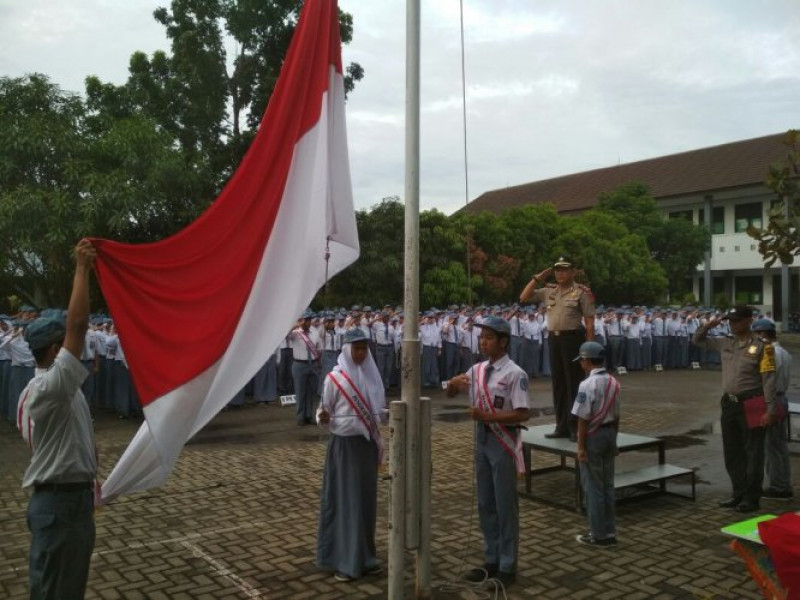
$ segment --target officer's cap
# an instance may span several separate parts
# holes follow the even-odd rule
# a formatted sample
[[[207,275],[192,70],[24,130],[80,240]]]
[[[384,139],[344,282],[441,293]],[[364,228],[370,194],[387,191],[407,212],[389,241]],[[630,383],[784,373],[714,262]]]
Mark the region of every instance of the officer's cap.
[[[492,315],[485,318],[482,323],[475,323],[479,327],[494,330],[497,334],[511,335],[511,329],[508,321],[500,317]]]
[[[369,336],[360,328],[354,328],[349,330],[344,334],[343,341],[345,343],[353,343],[361,341],[369,341]]]
[[[300,318],[303,319],[311,319],[315,317],[316,316],[314,312],[310,309],[306,309],[302,314]]]
[[[554,268],[573,268],[573,263],[572,258],[566,255],[560,255],[554,263]]]
[[[762,332],[767,331],[776,332],[776,326],[774,322],[769,319],[765,318],[760,318],[755,320],[751,326],[751,330],[755,332]]]
[[[745,319],[753,317],[753,311],[752,307],[745,305],[736,305],[728,310],[725,315],[728,319],[733,321]]]
[[[372,307],[370,306],[364,306],[364,312],[372,312]]]
[[[359,311],[361,310],[361,306],[357,304],[353,304],[351,308],[351,311]]]
[[[326,311],[324,314],[324,320],[327,321],[334,321],[335,319],[335,314],[331,311]]]
[[[46,316],[45,318],[39,318],[30,323],[26,329],[24,336],[31,350],[35,350],[40,349],[61,341],[64,339],[66,331],[64,324],[60,320]]]
[[[591,341],[583,342],[579,349],[579,355],[573,359],[573,362],[583,359],[603,359],[605,356],[605,350],[603,346],[597,342]]]

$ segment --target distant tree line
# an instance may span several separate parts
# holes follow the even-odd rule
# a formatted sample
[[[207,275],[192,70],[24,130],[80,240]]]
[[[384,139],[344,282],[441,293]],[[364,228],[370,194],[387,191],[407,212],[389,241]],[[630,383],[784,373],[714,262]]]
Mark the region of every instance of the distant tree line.
[[[420,304],[423,308],[465,303],[488,304],[513,302],[532,275],[547,266],[560,254],[570,254],[583,273],[580,278],[591,287],[599,301],[608,304],[628,304],[683,303],[691,293],[690,278],[701,261],[710,239],[709,230],[683,219],[666,220],[661,214],[648,188],[643,184],[632,182],[600,197],[595,207],[576,216],[559,216],[552,204],[532,205],[506,210],[498,214],[487,212],[475,215],[462,212],[449,217],[434,209],[420,213]],[[317,296],[314,306],[348,306],[359,301],[380,304],[402,302],[403,290],[404,206],[398,197],[389,197],[370,209],[357,212],[361,252],[360,259],[336,277]]]

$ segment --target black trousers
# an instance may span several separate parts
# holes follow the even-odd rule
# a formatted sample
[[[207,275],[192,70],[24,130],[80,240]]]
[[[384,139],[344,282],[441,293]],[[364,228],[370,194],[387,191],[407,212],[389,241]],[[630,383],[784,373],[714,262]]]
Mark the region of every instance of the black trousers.
[[[585,335],[581,330],[574,333],[563,335],[549,334],[549,346],[554,408],[556,419],[556,432],[566,434],[577,429],[576,420],[571,414],[571,410],[577,395],[579,384],[585,376],[578,361],[573,360],[578,355],[580,346],[585,341]]]
[[[733,499],[758,505],[761,494],[764,471],[765,439],[765,429],[761,427],[748,429],[743,407],[741,402],[732,402],[725,394],[721,401],[721,425],[724,461],[732,486]]]

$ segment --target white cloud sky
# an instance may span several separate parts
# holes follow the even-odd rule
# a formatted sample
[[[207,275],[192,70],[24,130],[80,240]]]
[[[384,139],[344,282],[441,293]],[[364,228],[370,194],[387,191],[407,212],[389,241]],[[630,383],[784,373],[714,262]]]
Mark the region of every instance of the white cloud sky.
[[[555,176],[799,128],[796,99],[800,98],[800,13],[796,0],[673,0],[659,3],[622,0],[464,0],[470,198],[489,190]],[[133,52],[169,49],[162,28],[152,17],[153,9],[167,3],[149,0],[0,0],[0,75],[18,76],[33,71],[45,73],[67,90],[82,91],[84,77],[91,74],[118,84],[126,80],[128,59]],[[404,195],[405,5],[404,0],[340,0],[340,6],[354,16],[354,40],[343,51],[345,62],[358,61],[366,72],[348,101],[348,132],[356,206],[369,207],[387,196]],[[461,98],[461,57],[458,0],[426,0],[422,1],[421,206],[450,213],[465,203]]]

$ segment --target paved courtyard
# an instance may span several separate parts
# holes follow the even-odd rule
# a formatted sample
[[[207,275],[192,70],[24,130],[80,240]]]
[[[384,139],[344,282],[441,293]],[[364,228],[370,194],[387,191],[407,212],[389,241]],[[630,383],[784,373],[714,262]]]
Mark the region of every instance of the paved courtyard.
[[[107,599],[334,598],[386,598],[386,574],[345,585],[314,568],[317,513],[326,434],[313,426],[297,427],[290,408],[249,404],[223,412],[187,445],[166,487],[119,499],[97,513],[97,541],[86,597]],[[727,497],[729,488],[722,465],[721,440],[717,430],[720,372],[702,371],[632,373],[623,377],[623,431],[666,438],[668,463],[697,469],[697,501],[662,495],[618,505],[618,546],[612,550],[580,546],[573,538],[586,529],[585,519],[571,508],[572,474],[550,473],[534,479],[534,493],[547,502],[521,497],[521,557],[517,584],[509,591],[508,598],[670,599],[674,598],[755,599],[761,597],[718,529],[738,519],[736,513],[716,508],[716,502]],[[483,562],[472,480],[472,427],[465,417],[466,398],[448,399],[434,390],[432,556],[433,598],[461,598],[464,593],[447,585],[470,567]],[[19,488],[29,451],[15,430],[6,421],[0,422],[0,598],[27,598],[27,532],[25,521],[26,494]],[[137,429],[139,423],[116,420],[112,414],[101,412],[95,420],[102,473],[107,474]],[[531,386],[536,414],[532,425],[551,423],[549,380],[538,379]],[[385,562],[387,549],[388,481],[379,485],[378,552]],[[655,452],[637,452],[620,457],[617,470],[656,463]],[[796,502],[763,501],[762,512],[798,509]],[[408,552],[406,563],[407,598],[413,597],[413,558]],[[800,443],[793,443],[793,472],[800,473]],[[688,494],[688,484],[671,483],[669,489]],[[547,464],[548,458],[534,455],[536,466]]]

